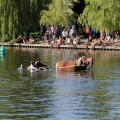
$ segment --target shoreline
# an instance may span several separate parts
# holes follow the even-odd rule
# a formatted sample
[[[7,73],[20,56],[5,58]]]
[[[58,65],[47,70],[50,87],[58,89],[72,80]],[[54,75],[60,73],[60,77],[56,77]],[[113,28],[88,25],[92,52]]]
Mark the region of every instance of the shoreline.
[[[58,48],[54,46],[50,45],[47,43],[42,42],[35,44],[31,44],[17,43],[12,43],[8,42],[10,43],[0,43],[0,46],[4,45],[6,47],[12,47],[27,48],[41,48],[56,49],[91,49],[91,46],[89,45],[84,45],[82,44],[78,45],[75,47],[72,45],[60,45]],[[114,45],[110,46],[104,46],[106,47],[100,46],[95,46],[93,50],[120,50],[120,45]]]

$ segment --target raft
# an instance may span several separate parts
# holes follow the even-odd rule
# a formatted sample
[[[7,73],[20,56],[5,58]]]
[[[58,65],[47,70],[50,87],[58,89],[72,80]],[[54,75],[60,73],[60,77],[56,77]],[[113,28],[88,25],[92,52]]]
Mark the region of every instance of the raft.
[[[69,72],[79,71],[86,70],[87,69],[87,65],[81,66],[77,66],[75,63],[77,62],[73,61],[58,61],[60,62],[56,63],[56,70],[61,71],[68,71],[66,72],[71,71]]]
[[[86,70],[89,64],[89,67],[92,67],[93,65],[93,58],[89,57],[91,58],[87,58],[84,56],[80,57],[79,59],[72,61],[73,60],[64,61],[60,61],[56,63],[56,70],[61,71],[72,71],[70,72],[74,71],[77,71]]]

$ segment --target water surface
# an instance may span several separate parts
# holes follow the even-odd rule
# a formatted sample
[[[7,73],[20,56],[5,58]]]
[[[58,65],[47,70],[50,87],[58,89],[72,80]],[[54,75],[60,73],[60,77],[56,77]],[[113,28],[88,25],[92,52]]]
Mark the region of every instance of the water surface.
[[[6,48],[6,54],[0,54],[0,119],[14,120],[12,119],[21,120],[111,120],[116,119],[114,120],[119,120],[120,116],[120,84],[120,51],[103,51],[69,50],[44,49],[18,48]],[[92,69],[84,71],[78,72],[57,72],[55,69],[55,65],[57,61],[62,60],[74,60],[85,54],[88,57],[94,57],[94,65]],[[30,61],[38,59],[36,58],[41,58],[41,61],[51,67],[51,71],[37,72],[32,72],[27,71],[27,67],[30,65]],[[23,72],[17,71],[17,68],[23,63]]]

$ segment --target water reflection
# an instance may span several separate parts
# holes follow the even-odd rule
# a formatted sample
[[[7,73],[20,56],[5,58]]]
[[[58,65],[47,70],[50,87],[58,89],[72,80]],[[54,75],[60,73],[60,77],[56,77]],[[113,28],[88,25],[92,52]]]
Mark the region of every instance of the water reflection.
[[[119,61],[120,57],[119,52],[115,51],[116,52],[106,51],[108,52],[103,51],[75,50],[66,50],[44,49],[33,49],[25,48],[16,49],[12,48],[6,51],[5,57],[3,55],[4,62],[0,62],[1,66],[0,67],[1,72],[0,73],[0,111],[1,119],[28,119],[35,120],[33,119],[42,120],[42,119],[49,120],[89,120],[118,119],[120,118],[119,111],[120,113],[120,100],[119,102],[120,96],[119,92],[120,90],[120,80],[119,82],[120,74],[120,63]],[[94,57],[95,63],[92,69],[84,71],[76,72],[59,72],[55,70],[55,65],[57,61],[62,60],[66,60],[75,59],[81,55],[85,55],[89,57]],[[43,71],[30,73],[27,69],[29,65],[31,60],[36,60],[36,58],[41,58],[42,62],[52,67],[50,71]],[[21,65],[19,64],[23,64],[23,70],[22,74],[17,71],[17,68]]]
[[[90,115],[92,119],[97,119],[101,118],[102,119],[106,119],[107,116],[109,116],[109,111],[111,111],[111,108],[108,104],[108,102],[110,102],[114,96],[110,95],[108,90],[105,88],[108,88],[110,85],[110,83],[103,81],[105,82],[98,83],[97,81],[96,83],[92,88],[90,92],[89,92],[87,96],[91,96],[90,98],[84,99],[84,101],[86,104],[85,106],[89,108],[92,113]]]
[[[5,52],[0,52],[0,59],[3,63],[5,56]]]
[[[75,77],[79,78],[86,77],[84,78],[89,78],[90,79],[94,77],[93,71],[91,70],[86,70],[86,71],[72,72],[66,72],[60,71],[56,71],[56,77],[60,79],[66,79],[71,78],[71,79]]]

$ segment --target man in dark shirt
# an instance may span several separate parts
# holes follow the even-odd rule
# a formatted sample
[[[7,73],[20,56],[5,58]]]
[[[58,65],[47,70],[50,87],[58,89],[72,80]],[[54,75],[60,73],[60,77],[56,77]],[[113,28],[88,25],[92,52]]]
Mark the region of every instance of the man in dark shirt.
[[[42,63],[41,62],[39,58],[35,63],[35,67],[39,69],[40,68],[50,69],[48,67],[48,66]]]

